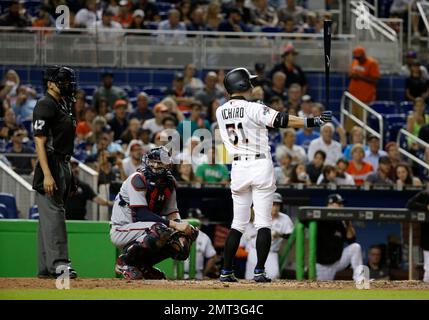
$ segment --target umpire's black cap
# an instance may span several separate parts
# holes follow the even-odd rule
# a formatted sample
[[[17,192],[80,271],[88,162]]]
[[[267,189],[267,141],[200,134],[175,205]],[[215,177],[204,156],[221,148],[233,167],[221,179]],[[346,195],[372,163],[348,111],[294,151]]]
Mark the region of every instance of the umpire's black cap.
[[[343,205],[345,201],[343,198],[340,194],[336,193],[337,194],[330,194],[328,197],[327,201],[327,205],[334,204],[334,203],[338,204],[342,204]]]
[[[245,92],[252,88],[251,80],[257,77],[256,75],[251,75],[249,71],[245,68],[235,68],[227,73],[224,79],[224,84],[225,88],[229,94]]]

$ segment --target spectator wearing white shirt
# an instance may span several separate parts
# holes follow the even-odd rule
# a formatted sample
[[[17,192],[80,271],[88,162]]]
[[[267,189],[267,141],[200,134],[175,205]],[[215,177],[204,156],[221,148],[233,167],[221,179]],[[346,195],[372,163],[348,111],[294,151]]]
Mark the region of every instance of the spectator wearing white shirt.
[[[87,0],[86,3],[86,8],[83,8],[78,11],[75,16],[75,26],[78,27],[90,28],[91,27],[96,23],[97,17],[97,4],[96,0]]]
[[[284,132],[283,140],[283,144],[277,146],[276,151],[276,159],[279,164],[280,160],[285,153],[289,154],[292,159],[292,165],[299,163],[303,163],[307,161],[307,156],[305,151],[303,147],[296,145],[295,146],[296,138],[295,130],[291,128],[287,128]]]
[[[380,141],[378,137],[374,136],[369,136],[367,139],[367,143],[369,148],[365,151],[365,156],[364,161],[371,163],[373,167],[375,172],[377,171],[379,165],[379,161],[380,157],[384,156],[388,156],[386,152],[382,150],[380,150]]]
[[[412,65],[416,62],[418,62],[417,56],[417,52],[413,50],[409,50],[406,55],[405,64],[401,67],[400,72],[400,76],[410,77],[410,70]],[[422,65],[420,65],[421,74],[424,79],[429,79],[429,75],[428,71],[426,67]]]
[[[139,166],[140,166],[142,157],[144,153],[143,145],[141,141],[137,140],[132,140],[129,144],[126,154],[127,157],[122,161],[123,168],[126,176],[127,177],[129,176],[136,171]]]
[[[201,280],[209,274],[215,265],[217,256],[217,254],[211,240],[207,234],[200,230],[198,236],[195,242],[196,244],[196,270],[195,279]],[[197,219],[201,225],[201,220],[205,218],[201,213],[200,209],[196,208],[190,208],[188,211],[188,219]],[[189,273],[189,257],[184,263],[184,269],[185,273]]]
[[[335,165],[336,161],[342,157],[342,149],[341,144],[333,139],[334,131],[335,131],[334,126],[330,123],[326,123],[321,129],[321,137],[314,140],[310,143],[308,151],[308,160],[312,161],[317,150],[321,150],[325,152],[327,156],[325,161],[325,165]]]
[[[337,172],[335,181],[337,185],[355,185],[355,183],[353,177],[349,174],[346,171],[348,167],[348,160],[344,158],[342,158],[337,161],[336,166],[336,170]]]
[[[158,42],[167,45],[182,45],[186,43],[186,37],[185,30],[186,32],[186,27],[185,23],[180,21],[180,12],[176,9],[171,9],[168,14],[168,19],[160,22],[158,26],[158,30],[162,30],[175,31],[169,34],[163,33],[158,35]]]
[[[151,119],[146,120],[143,124],[142,128],[150,130],[152,135],[152,138],[155,134],[164,130],[164,127],[162,123],[165,116],[168,115],[168,107],[162,103],[159,103],[154,106],[153,111],[155,117]]]
[[[122,38],[123,32],[118,31],[123,29],[121,24],[113,20],[113,13],[108,10],[104,10],[102,15],[102,19],[94,23],[91,27],[91,33],[96,34],[97,39],[99,43],[104,43],[108,44],[117,45]]]
[[[288,239],[289,235],[293,232],[294,225],[289,216],[281,212],[280,213],[283,202],[281,194],[275,192],[273,199],[273,203],[271,215],[272,215],[272,222],[271,235],[272,237],[270,249],[265,266],[267,275],[272,279],[278,279],[280,276],[279,261],[279,252],[282,244],[285,239]],[[253,223],[249,223],[242,238],[241,246],[244,246],[249,253],[247,258],[245,279],[253,279],[254,273],[254,269],[256,265],[257,256],[256,251],[256,239],[257,231]]]
[[[203,164],[208,163],[208,159],[206,155],[201,152],[201,148],[199,147],[200,143],[200,138],[194,136],[189,138],[182,152],[177,155],[175,160],[178,163],[192,164],[193,172],[195,173],[199,165]]]

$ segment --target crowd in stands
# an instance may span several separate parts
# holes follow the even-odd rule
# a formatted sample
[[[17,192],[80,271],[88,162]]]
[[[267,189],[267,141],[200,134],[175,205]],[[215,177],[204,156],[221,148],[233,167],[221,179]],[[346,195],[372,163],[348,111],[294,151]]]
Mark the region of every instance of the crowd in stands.
[[[29,27],[54,27],[57,15],[55,11],[58,5],[67,5],[70,9],[70,28],[80,28],[97,29],[102,33],[108,36],[107,29],[149,29],[172,30],[244,32],[257,31],[299,33],[323,33],[323,19],[332,18],[330,10],[330,1],[326,1],[326,6],[324,10],[313,11],[308,9],[308,1],[302,0],[240,0],[222,1],[196,0],[174,1],[122,0],[88,0],[84,1],[44,0],[41,6],[28,10],[24,1],[13,1],[0,18],[0,26]]]
[[[224,71],[208,71],[203,80],[195,76],[195,68],[191,63],[175,74],[170,87],[166,89],[159,102],[151,105],[151,96],[142,90],[132,103],[125,89],[115,85],[113,72],[103,72],[101,85],[88,97],[84,90],[78,90],[74,107],[77,123],[75,150],[74,157],[99,171],[99,184],[109,184],[122,181],[139,166],[142,155],[153,147],[166,144],[173,129],[183,140],[179,151],[175,156],[178,164],[175,169],[177,180],[189,183],[216,183],[227,186],[229,180],[228,169],[231,160],[217,136],[215,110],[228,99],[222,83]],[[319,129],[269,129],[269,140],[275,168],[276,181],[280,185],[299,183],[307,185],[316,184],[342,184],[353,185],[376,184],[403,186],[407,185],[422,186],[428,179],[428,175],[402,159],[397,142],[388,142],[381,151],[379,138],[372,135],[365,136],[363,129],[355,125],[346,131],[335,118],[333,123],[329,123]],[[19,173],[28,174],[32,172],[35,160],[18,154],[34,153],[31,131],[31,116],[38,94],[29,86],[24,85],[15,71],[9,69],[0,85],[0,100],[2,104],[0,111],[0,137],[2,152],[8,155],[1,158]],[[303,116],[318,116],[325,107],[307,94],[307,82],[305,72],[295,62],[297,52],[292,45],[287,45],[282,56],[284,60],[267,71],[262,63],[255,64],[256,79],[253,94],[255,101],[262,101],[276,110]],[[376,86],[378,65],[375,60],[365,61],[364,48],[358,47],[353,52],[355,58],[350,70],[350,86]],[[416,135],[429,127],[429,116],[426,111],[424,95],[413,99],[414,109],[410,112],[406,126],[409,131]],[[209,152],[199,153],[200,137],[196,135],[198,129],[205,129],[212,133],[212,139],[218,142]],[[421,147],[410,140],[407,145],[411,152],[417,152]],[[185,130],[190,130],[190,137],[186,138]]]

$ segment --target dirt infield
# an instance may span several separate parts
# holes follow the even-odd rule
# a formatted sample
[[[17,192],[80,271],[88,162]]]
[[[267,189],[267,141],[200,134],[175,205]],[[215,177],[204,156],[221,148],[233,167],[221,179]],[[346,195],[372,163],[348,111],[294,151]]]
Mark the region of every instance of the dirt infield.
[[[210,280],[198,281],[188,280],[182,281],[178,280],[174,281],[166,280],[159,281],[147,280],[132,281],[121,279],[78,279],[70,281],[71,289],[158,289],[163,290],[198,289],[233,289],[250,290],[254,289],[263,290],[298,290],[321,289],[323,290],[354,289],[356,285],[351,281],[340,281],[324,282],[308,281],[278,280],[268,284],[259,284],[249,281],[240,281],[239,283],[225,284],[215,280]],[[0,278],[0,289],[55,289],[55,280],[50,279],[24,278]],[[420,281],[375,281],[371,283],[371,289],[412,290],[429,290],[429,283],[424,283]]]

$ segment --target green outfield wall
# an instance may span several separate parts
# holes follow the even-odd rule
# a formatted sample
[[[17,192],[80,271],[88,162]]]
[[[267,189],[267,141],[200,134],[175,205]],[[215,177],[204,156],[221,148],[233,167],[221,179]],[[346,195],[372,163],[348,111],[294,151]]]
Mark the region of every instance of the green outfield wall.
[[[111,278],[115,277],[114,268],[116,257],[118,253],[116,248],[111,244],[109,236],[109,222],[81,221],[67,221],[66,225],[67,227],[70,259],[72,260],[73,267],[77,270],[79,277],[88,278]],[[0,220],[0,277],[35,277],[37,274],[37,238],[38,220],[6,220]],[[169,279],[176,275],[173,271],[173,260],[169,259],[156,266],[164,271]]]

